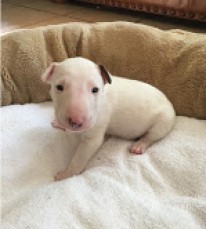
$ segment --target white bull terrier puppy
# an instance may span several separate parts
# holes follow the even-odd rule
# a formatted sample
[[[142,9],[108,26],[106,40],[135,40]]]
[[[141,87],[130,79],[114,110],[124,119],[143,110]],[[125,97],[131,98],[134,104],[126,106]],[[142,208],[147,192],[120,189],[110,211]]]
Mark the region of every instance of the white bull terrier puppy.
[[[163,93],[151,85],[138,81],[112,76],[106,71],[104,67],[82,57],[70,58],[60,63],[52,63],[48,68],[42,77],[43,81],[51,84],[51,96],[54,102],[55,114],[55,121],[52,123],[53,127],[72,132],[78,140],[78,144],[76,152],[67,168],[56,175],[55,180],[61,180],[79,174],[84,171],[90,159],[101,145],[103,142],[105,134],[109,134],[115,136],[123,138],[137,140],[131,145],[130,152],[136,154],[142,154],[148,146],[159,140],[168,134],[174,125],[175,117],[175,112],[172,105]]]

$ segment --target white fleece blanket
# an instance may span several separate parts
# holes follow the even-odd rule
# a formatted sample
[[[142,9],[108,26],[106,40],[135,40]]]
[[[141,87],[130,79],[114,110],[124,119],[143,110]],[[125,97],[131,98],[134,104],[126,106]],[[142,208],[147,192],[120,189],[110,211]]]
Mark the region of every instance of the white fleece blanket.
[[[66,166],[72,155],[69,139],[64,132],[51,128],[50,123],[53,117],[52,103],[43,103],[41,104],[15,105],[1,108],[2,166],[2,228],[7,229],[13,228],[18,229],[44,229],[84,228],[93,229],[165,228],[191,229],[206,228],[206,121],[202,121],[179,116],[173,131],[164,139],[150,147],[144,155],[131,155],[127,149],[131,142],[115,138],[107,139],[99,151],[90,163],[86,172],[81,175],[59,182],[53,182],[53,175]]]

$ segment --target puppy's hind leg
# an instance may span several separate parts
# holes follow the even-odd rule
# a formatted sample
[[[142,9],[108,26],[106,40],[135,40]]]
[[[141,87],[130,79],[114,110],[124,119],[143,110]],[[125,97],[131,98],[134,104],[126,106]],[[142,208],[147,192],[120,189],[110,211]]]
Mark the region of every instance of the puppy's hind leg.
[[[151,128],[149,129],[147,133],[131,146],[130,151],[131,153],[138,154],[143,154],[148,147],[155,142],[161,139],[169,133],[172,128],[174,123],[175,117],[174,112],[172,116],[172,114],[168,115],[164,114],[159,114]]]

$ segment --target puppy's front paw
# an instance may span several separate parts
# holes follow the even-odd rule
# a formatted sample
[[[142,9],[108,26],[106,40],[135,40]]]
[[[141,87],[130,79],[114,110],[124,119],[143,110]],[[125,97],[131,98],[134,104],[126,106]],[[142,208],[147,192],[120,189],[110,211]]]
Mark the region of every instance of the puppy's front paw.
[[[62,171],[58,172],[54,177],[55,182],[56,181],[60,181],[65,179],[71,177],[70,173],[69,175],[67,171]]]
[[[140,142],[136,142],[131,146],[130,151],[130,153],[135,154],[143,154],[145,152],[146,146],[144,143]]]
[[[65,131],[65,129],[59,125],[57,121],[55,120],[54,119],[51,123],[51,126],[56,129],[59,129]]]
[[[77,170],[76,168],[76,170],[71,167],[68,169],[68,168],[65,170],[59,172],[54,176],[54,180],[56,181],[60,181],[65,179],[68,178],[79,175],[80,174],[85,170],[79,170],[81,169]]]

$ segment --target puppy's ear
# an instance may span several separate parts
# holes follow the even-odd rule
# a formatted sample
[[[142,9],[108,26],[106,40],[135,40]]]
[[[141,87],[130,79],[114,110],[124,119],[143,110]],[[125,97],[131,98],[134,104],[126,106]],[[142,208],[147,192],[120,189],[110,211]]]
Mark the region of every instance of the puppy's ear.
[[[53,62],[46,70],[41,77],[43,82],[50,83],[51,83],[52,77],[54,72],[55,66],[56,68],[57,63]]]
[[[111,84],[112,83],[112,79],[110,73],[105,69],[103,65],[98,65],[98,66],[100,70],[100,72],[104,82],[104,84],[108,83]]]

